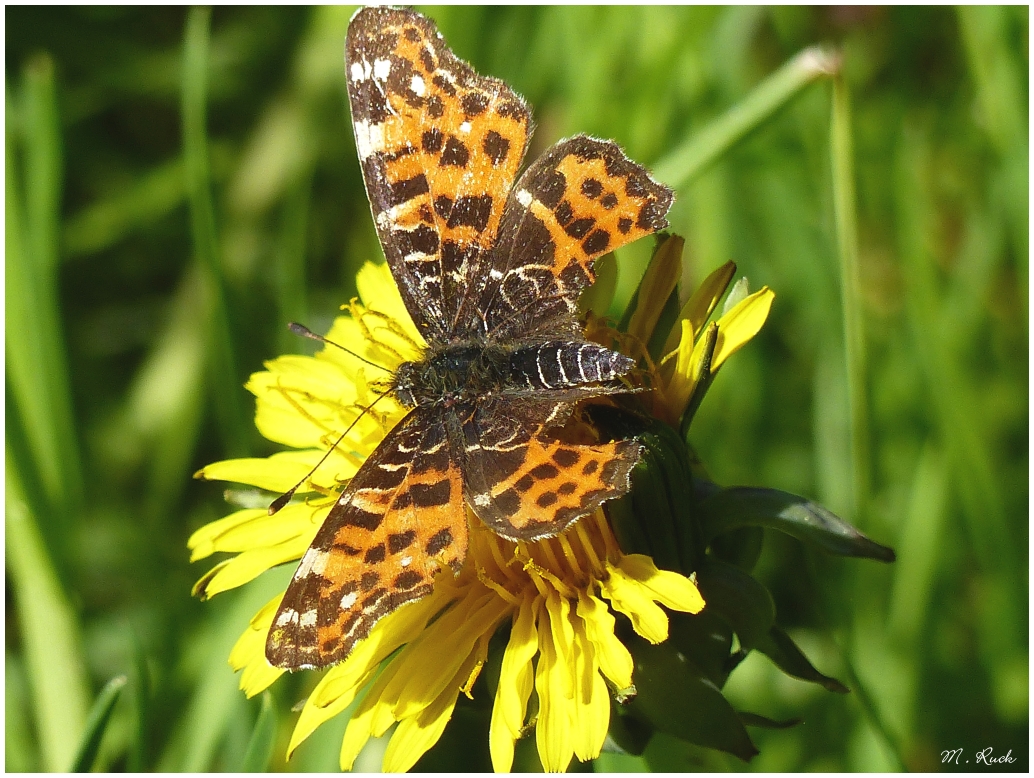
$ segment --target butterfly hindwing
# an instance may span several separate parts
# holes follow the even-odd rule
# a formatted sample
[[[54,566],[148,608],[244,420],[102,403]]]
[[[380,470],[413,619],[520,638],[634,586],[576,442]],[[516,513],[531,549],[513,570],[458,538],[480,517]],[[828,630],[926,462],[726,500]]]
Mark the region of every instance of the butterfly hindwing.
[[[530,112],[523,100],[502,81],[481,76],[451,52],[432,21],[414,12],[374,6],[360,10],[350,23],[346,44],[346,77],[357,148],[376,227],[389,264],[411,315],[427,339],[442,338],[451,333],[474,267],[493,244],[513,181],[523,158],[530,131]]]
[[[466,554],[467,530],[460,471],[452,459],[442,424],[431,411],[417,410],[410,413],[385,439],[361,467],[328,515],[299,566],[277,612],[267,640],[266,655],[272,665],[290,669],[328,666],[348,655],[355,643],[367,636],[375,622],[405,603],[430,593],[434,576],[443,567],[459,568]]]
[[[532,540],[557,535],[578,519],[594,511],[605,501],[628,492],[630,471],[640,456],[641,445],[634,440],[592,444],[563,442],[543,430],[553,422],[548,418],[538,426],[530,424],[532,414],[540,420],[549,414],[549,404],[539,403],[540,412],[529,414],[529,405],[501,398],[468,415],[463,425],[465,449],[462,465],[467,500],[478,517],[498,534],[511,539]]]

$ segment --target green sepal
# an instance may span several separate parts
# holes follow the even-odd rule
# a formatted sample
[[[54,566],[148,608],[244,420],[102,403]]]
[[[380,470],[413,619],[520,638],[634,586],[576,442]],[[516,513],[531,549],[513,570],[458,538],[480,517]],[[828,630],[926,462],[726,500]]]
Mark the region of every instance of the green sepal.
[[[767,656],[785,673],[801,680],[817,683],[832,692],[845,694],[851,691],[836,679],[824,675],[817,671],[800,649],[782,629],[773,625],[770,629],[766,638],[756,645],[756,649]]]
[[[892,549],[874,542],[848,523],[817,503],[780,490],[750,487],[727,487],[701,501],[698,506],[698,519],[706,544],[720,535],[747,526],[765,527],[779,530],[828,552],[844,556],[863,557],[891,563],[896,557]]]
[[[656,363],[664,356],[662,351],[671,329],[676,323],[680,310],[678,289],[671,292],[666,301],[656,324],[647,344],[647,350],[652,360]]]
[[[607,503],[607,511],[620,546],[625,553],[644,553],[650,555],[660,568],[690,574],[695,569],[703,550],[693,512],[694,497],[692,473],[687,450],[675,430],[662,422],[598,405],[590,410],[592,421],[614,437],[627,439],[634,437],[644,446],[641,457],[631,474],[631,489],[625,496]]]
[[[115,706],[127,681],[127,676],[117,676],[109,681],[101,691],[92,706],[70,772],[90,772],[94,765],[105,732]]]
[[[705,612],[710,611],[725,620],[736,634],[745,649],[757,648],[768,640],[769,631],[775,624],[775,605],[769,592],[762,584],[736,566],[709,557],[701,565],[697,573],[697,584],[706,603]]]
[[[630,714],[648,723],[656,730],[690,743],[730,753],[744,761],[752,759],[758,752],[738,715],[722,694],[717,685],[698,667],[694,661],[670,641],[653,645],[630,630],[621,638],[634,657],[637,697],[626,706]]]
[[[594,261],[592,268],[595,278],[592,284],[583,291],[579,298],[578,304],[580,313],[583,317],[591,310],[596,316],[605,317],[612,303],[616,289],[618,272],[616,258],[613,252],[608,252]]]

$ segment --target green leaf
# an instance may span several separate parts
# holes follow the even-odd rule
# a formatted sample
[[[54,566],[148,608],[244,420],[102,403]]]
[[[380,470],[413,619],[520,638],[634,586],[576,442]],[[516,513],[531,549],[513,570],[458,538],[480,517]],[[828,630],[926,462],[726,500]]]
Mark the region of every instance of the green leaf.
[[[699,518],[706,542],[710,542],[719,535],[746,526],[760,526],[779,530],[828,552],[844,556],[870,558],[891,563],[895,558],[894,550],[871,540],[845,521],[817,503],[779,490],[749,487],[728,487],[706,498],[699,505]]]
[[[739,716],[741,720],[745,725],[767,729],[788,729],[796,726],[802,723],[803,719],[795,718],[782,721],[774,720],[759,714],[744,712],[740,712]]]
[[[91,708],[84,732],[70,772],[90,772],[93,766],[103,737],[115,706],[127,682],[126,676],[117,676],[109,681],[102,690]]]
[[[669,642],[692,659],[701,670],[719,687],[723,686],[728,677],[733,631],[727,622],[720,617],[712,609],[706,608],[696,615],[674,611],[668,612],[669,624]]]
[[[799,679],[816,683],[833,692],[847,694],[850,690],[836,679],[826,676],[817,671],[800,649],[786,633],[777,626],[773,626],[769,631],[767,638],[760,641],[755,648],[766,655],[784,672]]]
[[[719,689],[693,661],[670,642],[653,645],[630,631],[623,641],[632,653],[635,663],[635,683],[639,695],[627,706],[631,713],[650,723],[657,730],[694,744],[727,752],[747,762],[758,753],[738,716]]]
[[[278,724],[276,712],[269,691],[264,691],[261,697],[261,705],[259,715],[248,744],[241,770],[243,772],[267,772],[275,744]]]
[[[623,707],[612,701],[611,710],[611,718],[608,733],[608,737],[602,750],[614,753],[621,753],[637,756],[642,755],[653,734],[654,729],[647,721],[628,714]]]
[[[709,557],[700,567],[697,573],[697,583],[706,603],[705,611],[711,611],[727,621],[745,648],[751,649],[764,642],[775,621],[775,605],[767,589],[752,577],[737,567]]]

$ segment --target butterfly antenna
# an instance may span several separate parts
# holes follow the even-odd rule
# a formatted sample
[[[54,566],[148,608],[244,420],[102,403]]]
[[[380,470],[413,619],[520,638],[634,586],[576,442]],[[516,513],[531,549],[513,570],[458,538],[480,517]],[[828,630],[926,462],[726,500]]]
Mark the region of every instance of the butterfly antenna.
[[[366,364],[379,369],[388,373],[393,372],[388,368],[371,361],[351,350],[312,331],[300,323],[292,322],[288,326],[289,330],[294,334],[333,346],[358,359]]]
[[[273,515],[286,506],[300,487],[308,480],[338,446],[344,438],[377,402],[391,392],[387,390],[378,395],[368,406],[363,407],[362,411],[349,425],[306,476],[301,479],[296,485],[276,499],[269,505],[268,514]]]

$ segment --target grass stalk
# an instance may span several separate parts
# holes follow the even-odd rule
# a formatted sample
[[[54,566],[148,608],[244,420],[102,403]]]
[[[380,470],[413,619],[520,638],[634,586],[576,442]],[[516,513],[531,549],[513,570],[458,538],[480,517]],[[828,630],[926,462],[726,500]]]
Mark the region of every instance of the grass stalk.
[[[832,75],[839,69],[839,61],[836,55],[820,47],[811,47],[802,51],[754,89],[748,96],[652,167],[657,178],[675,189],[682,188],[736,143],[773,115],[805,87],[818,79]]]
[[[842,77],[833,78],[831,132],[831,153],[834,215],[840,270],[844,340],[846,359],[853,485],[852,492],[855,523],[861,521],[866,509],[869,491],[869,440],[866,380],[867,366],[864,322],[861,301],[852,132],[849,93]]]
[[[84,664],[78,618],[62,588],[26,496],[21,475],[10,451],[5,450],[5,526],[7,568],[15,601],[23,648],[41,751],[43,769],[50,771],[66,771],[72,766],[79,738],[84,730],[87,718],[89,685]]]
[[[229,455],[242,455],[247,449],[247,435],[241,404],[235,352],[220,264],[215,214],[208,157],[207,118],[207,74],[211,8],[192,7],[188,13],[184,41],[181,102],[183,129],[184,162],[194,250],[205,274],[210,308],[209,352],[210,370],[216,413],[224,448]]]

